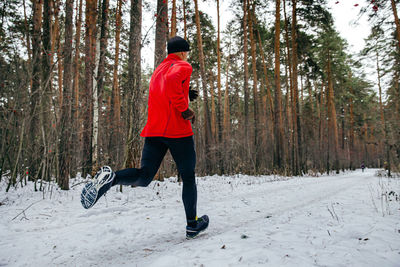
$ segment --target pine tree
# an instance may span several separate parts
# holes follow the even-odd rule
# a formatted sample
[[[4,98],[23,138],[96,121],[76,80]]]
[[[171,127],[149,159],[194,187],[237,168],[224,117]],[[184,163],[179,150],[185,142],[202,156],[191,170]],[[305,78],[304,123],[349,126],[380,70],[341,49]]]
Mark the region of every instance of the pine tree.
[[[156,26],[155,47],[154,69],[165,59],[166,55],[166,46],[168,34],[168,1],[166,0],[157,0]]]
[[[275,86],[274,113],[275,117],[274,119],[275,143],[274,160],[274,164],[276,168],[281,170],[285,168],[285,164],[284,159],[285,159],[284,150],[285,152],[283,139],[284,139],[282,120],[282,103],[280,79],[280,0],[276,0],[275,25],[275,41],[274,45],[275,57],[275,68],[274,72]]]
[[[69,182],[72,158],[71,143],[72,131],[71,133],[72,125],[72,118],[71,114],[72,102],[72,46],[73,30],[72,32],[73,24],[72,20],[73,14],[73,0],[67,0],[66,5],[65,28],[64,57],[65,56],[64,60],[63,91],[63,100],[64,98],[61,114],[61,134],[62,138],[60,138],[59,150],[60,154],[59,161],[60,171],[59,184],[62,189],[67,190],[69,189]]]
[[[139,138],[140,130],[140,122],[141,118],[140,114],[141,110],[140,105],[142,99],[141,70],[141,40],[142,18],[142,0],[131,0],[130,23],[128,71],[128,81],[126,90],[129,92],[127,96],[130,101],[128,101],[129,105],[128,112],[128,122],[127,127],[128,129],[127,140],[125,148],[125,155],[124,166],[127,168],[137,166],[139,162],[140,154],[140,142]]]

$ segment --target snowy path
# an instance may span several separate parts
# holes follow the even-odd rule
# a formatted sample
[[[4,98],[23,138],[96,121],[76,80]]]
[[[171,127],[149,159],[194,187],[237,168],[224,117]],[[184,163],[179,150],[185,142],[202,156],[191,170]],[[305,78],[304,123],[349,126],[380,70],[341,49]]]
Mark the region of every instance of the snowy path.
[[[196,240],[185,240],[184,231],[185,224],[183,207],[180,198],[182,186],[170,179],[163,183],[154,182],[147,188],[124,188],[124,194],[113,190],[93,208],[87,211],[80,206],[79,195],[82,185],[76,186],[70,192],[54,191],[50,199],[50,192],[45,192],[45,200],[41,193],[33,193],[30,186],[6,194],[0,187],[0,249],[0,265],[23,266],[221,266],[400,266],[400,202],[393,194],[382,199],[382,192],[400,194],[400,179],[381,179],[374,176],[376,170],[368,170],[364,173],[359,171],[333,176],[293,178],[287,180],[273,181],[274,177],[268,176],[259,177],[243,176],[228,177],[212,176],[198,179],[198,215],[206,214],[210,215],[210,228]],[[28,206],[40,200],[13,221],[12,219]]]

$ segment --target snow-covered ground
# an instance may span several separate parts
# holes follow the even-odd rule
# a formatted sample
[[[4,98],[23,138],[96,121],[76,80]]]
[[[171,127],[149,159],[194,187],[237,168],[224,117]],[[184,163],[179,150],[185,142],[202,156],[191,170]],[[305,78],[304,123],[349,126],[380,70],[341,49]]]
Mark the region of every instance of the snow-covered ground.
[[[90,210],[84,210],[81,206],[79,197],[83,184],[76,185],[69,191],[63,191],[47,186],[45,192],[33,192],[32,185],[5,193],[4,181],[0,186],[0,266],[258,266],[400,266],[400,180],[375,177],[376,170],[345,172],[339,175],[315,177],[283,178],[268,176],[255,177],[242,175],[232,176],[215,176],[198,178],[198,215],[209,214],[210,225],[207,231],[194,240],[185,240],[185,219],[181,196],[181,186],[174,177],[162,182],[154,182],[147,188],[124,187],[124,193],[119,193],[115,187]],[[70,184],[76,184],[80,180],[73,180]]]

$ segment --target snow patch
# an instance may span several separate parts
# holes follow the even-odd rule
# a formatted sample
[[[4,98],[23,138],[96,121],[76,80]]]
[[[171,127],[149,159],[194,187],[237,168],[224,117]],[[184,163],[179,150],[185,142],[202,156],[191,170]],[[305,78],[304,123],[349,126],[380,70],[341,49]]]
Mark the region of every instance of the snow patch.
[[[124,187],[123,194],[113,187],[91,210],[84,210],[80,203],[80,195],[83,185],[81,177],[71,180],[71,191],[58,190],[56,186],[47,184],[45,192],[34,192],[32,184],[5,192],[5,182],[0,183],[0,265],[21,266],[194,266],[393,266],[400,266],[400,180],[375,176],[376,170],[368,169],[364,172],[358,171],[329,176],[308,177],[251,176],[245,175],[201,177],[197,179],[198,189],[198,215],[209,214],[210,224],[208,231],[193,240],[185,240],[185,218],[181,195],[182,186],[175,177],[167,179],[163,182],[154,181],[146,188]]]

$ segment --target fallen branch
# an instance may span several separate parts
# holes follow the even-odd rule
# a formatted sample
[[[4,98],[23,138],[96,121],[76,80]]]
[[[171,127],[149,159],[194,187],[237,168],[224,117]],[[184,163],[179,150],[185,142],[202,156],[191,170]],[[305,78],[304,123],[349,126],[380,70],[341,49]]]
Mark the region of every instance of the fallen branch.
[[[31,204],[26,208],[14,217],[11,221],[12,221],[22,214],[24,214],[26,210],[27,210],[35,204],[36,204],[41,201],[44,199],[42,199],[40,200],[35,202]],[[26,216],[25,217],[26,219]]]

